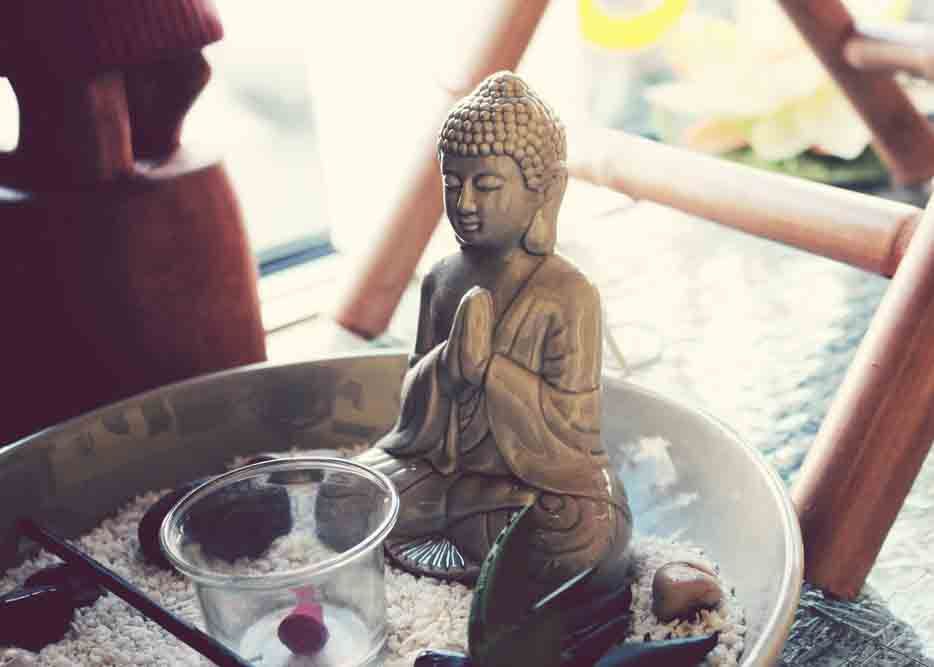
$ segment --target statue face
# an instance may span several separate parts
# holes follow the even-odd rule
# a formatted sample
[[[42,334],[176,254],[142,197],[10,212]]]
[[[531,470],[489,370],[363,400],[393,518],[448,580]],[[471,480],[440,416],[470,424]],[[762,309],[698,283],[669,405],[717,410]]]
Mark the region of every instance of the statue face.
[[[535,213],[544,204],[544,195],[526,188],[519,166],[511,157],[503,155],[468,157],[444,155],[442,159],[445,210],[461,245],[505,249],[518,246]]]

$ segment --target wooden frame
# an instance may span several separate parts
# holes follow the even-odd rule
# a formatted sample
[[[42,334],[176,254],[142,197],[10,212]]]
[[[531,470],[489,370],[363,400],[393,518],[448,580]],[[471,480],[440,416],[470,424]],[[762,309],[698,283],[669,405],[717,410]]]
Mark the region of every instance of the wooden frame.
[[[792,490],[805,540],[806,578],[829,593],[848,598],[857,595],[934,440],[934,321],[934,204],[925,213],[915,207],[756,170],[612,131],[569,129],[571,174],[628,194],[666,204],[749,233],[785,243],[894,279],[804,464],[800,479]],[[917,183],[934,176],[934,133],[893,80],[889,71],[858,72],[843,55],[849,44],[865,50],[867,36],[859,34],[840,0],[780,0],[781,4],[873,131],[876,147],[898,183]],[[337,318],[345,327],[368,337],[383,331],[443,210],[431,136],[425,143],[426,161],[386,224],[386,234]],[[513,1],[468,79],[472,82],[497,69],[515,66],[546,7],[546,0],[527,3]]]
[[[382,223],[384,234],[360,271],[359,277],[338,311],[337,320],[342,326],[364,337],[376,337],[386,328],[442,215],[443,209],[440,174],[436,161],[437,127],[432,126],[416,144],[418,152],[426,157],[412,179],[406,183],[388,218]],[[531,39],[548,4],[548,0],[507,0],[502,6],[488,37],[472,55],[468,55],[462,77],[463,89],[449,91],[452,102],[466,94],[488,75],[500,70],[516,68]]]

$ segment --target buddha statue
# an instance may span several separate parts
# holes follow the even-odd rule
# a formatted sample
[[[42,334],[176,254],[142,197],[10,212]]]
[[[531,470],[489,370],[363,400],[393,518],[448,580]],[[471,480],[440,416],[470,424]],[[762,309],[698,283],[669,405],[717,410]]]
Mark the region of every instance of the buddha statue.
[[[576,267],[555,252],[557,216],[567,183],[565,130],[555,113],[515,73],[501,72],[488,77],[450,112],[439,135],[438,152],[443,178],[445,210],[461,249],[432,268],[422,283],[417,339],[403,385],[400,416],[393,429],[357,460],[387,473],[401,495],[400,517],[386,547],[395,564],[412,573],[468,582],[474,580],[491,545],[513,515],[530,504],[536,527],[535,549],[529,555],[529,577],[546,591],[588,568],[597,568],[593,581],[610,580],[617,585],[627,568],[632,515],[622,486],[611,470],[601,439],[601,305],[597,290]]]

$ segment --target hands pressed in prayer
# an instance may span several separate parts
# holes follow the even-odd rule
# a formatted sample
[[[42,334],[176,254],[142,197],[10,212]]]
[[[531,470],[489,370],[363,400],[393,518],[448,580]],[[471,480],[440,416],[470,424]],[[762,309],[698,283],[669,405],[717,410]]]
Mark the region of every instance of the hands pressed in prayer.
[[[467,292],[459,303],[449,337],[442,355],[442,366],[446,371],[451,388],[456,392],[471,386],[480,387],[492,356],[492,342],[494,315],[492,297],[488,290],[478,287],[473,287]]]

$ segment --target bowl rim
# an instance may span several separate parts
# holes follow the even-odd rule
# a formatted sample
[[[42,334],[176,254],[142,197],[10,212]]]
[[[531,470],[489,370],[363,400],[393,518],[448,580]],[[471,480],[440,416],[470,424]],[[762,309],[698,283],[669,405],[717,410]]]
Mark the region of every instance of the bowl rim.
[[[769,485],[771,494],[779,503],[783,528],[792,539],[785,544],[786,570],[782,574],[782,597],[762,628],[762,634],[754,644],[745,648],[741,657],[740,667],[764,666],[777,662],[792,622],[802,589],[804,556],[798,519],[784,484],[759,451],[752,447],[729,426],[700,407],[643,387],[629,379],[614,376],[604,371],[600,381],[643,394],[698,417],[715,427],[740,446],[738,450],[748,457],[763,474]],[[400,347],[388,347],[380,349],[366,349],[317,355],[312,358],[258,362],[237,367],[215,371],[165,384],[92,409],[0,446],[0,465],[19,452],[35,444],[64,434],[103,412],[134,405],[147,398],[180,389],[208,385],[217,381],[275,369],[334,362],[354,362],[366,359],[406,359],[410,350]]]
[[[395,486],[385,474],[373,468],[351,460],[334,457],[301,456],[260,462],[237,468],[206,481],[183,496],[166,515],[160,527],[159,536],[160,545],[169,562],[178,570],[199,585],[237,589],[262,590],[286,588],[326,575],[361,558],[376,548],[380,548],[397,521],[400,507],[400,498]],[[222,488],[264,474],[310,469],[349,473],[368,480],[385,493],[389,503],[388,511],[378,526],[362,540],[349,549],[323,561],[277,574],[250,575],[222,573],[194,564],[180,554],[177,549],[182,534],[178,527],[179,520],[200,501]]]
[[[745,647],[740,657],[739,667],[758,665],[770,665],[778,661],[799,604],[804,572],[804,550],[798,517],[787,488],[775,470],[758,450],[745,441],[732,427],[703,409],[643,387],[629,380],[604,375],[603,380],[607,383],[650,398],[682,412],[690,414],[705,422],[737,445],[737,449],[759,471],[779,511],[782,533],[786,537],[784,546],[785,566],[781,576],[779,600],[762,626],[760,635],[755,643]]]

